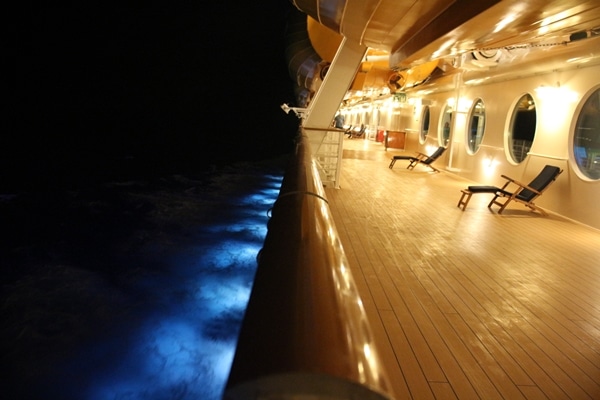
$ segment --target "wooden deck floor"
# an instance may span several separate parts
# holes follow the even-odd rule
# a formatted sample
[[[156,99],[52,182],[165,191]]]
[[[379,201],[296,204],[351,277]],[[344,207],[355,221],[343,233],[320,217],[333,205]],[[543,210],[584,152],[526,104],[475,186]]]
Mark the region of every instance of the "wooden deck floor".
[[[475,195],[464,213],[456,206],[461,190],[468,182],[445,172],[437,174],[420,165],[410,172],[400,160],[392,171],[388,166],[392,151],[385,152],[380,144],[363,140],[345,140],[341,189],[325,189],[336,225],[372,326],[397,399],[600,399],[600,232],[554,216],[542,217],[517,204],[509,206],[501,216],[491,212],[486,206],[490,195]]]

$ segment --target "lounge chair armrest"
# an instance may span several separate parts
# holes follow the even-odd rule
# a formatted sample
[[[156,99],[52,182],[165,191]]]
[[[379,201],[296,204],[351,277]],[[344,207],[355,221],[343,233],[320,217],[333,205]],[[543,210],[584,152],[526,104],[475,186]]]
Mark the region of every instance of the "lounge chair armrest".
[[[508,184],[508,183],[512,183],[521,187],[522,188],[529,190],[535,193],[540,194],[541,192],[529,186],[528,185],[514,179],[504,175],[500,176],[508,181],[501,189],[505,189]]]
[[[542,193],[538,190],[531,187],[527,185],[521,184],[518,185],[522,187],[523,188],[529,190],[539,195]]]

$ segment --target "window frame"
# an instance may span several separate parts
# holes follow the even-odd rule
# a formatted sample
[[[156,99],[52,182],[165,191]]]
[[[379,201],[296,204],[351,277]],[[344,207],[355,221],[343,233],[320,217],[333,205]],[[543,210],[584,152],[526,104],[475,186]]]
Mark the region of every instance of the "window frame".
[[[419,135],[419,140],[420,144],[426,143],[428,134],[431,127],[431,111],[429,105],[422,106],[421,115]],[[425,123],[427,123],[427,129],[425,129]]]
[[[467,121],[466,130],[466,143],[465,141],[467,152],[468,154],[472,155],[476,154],[479,150],[483,141],[485,135],[486,123],[486,117],[485,102],[480,98],[476,98],[473,102],[469,112]],[[476,110],[481,103],[483,122],[483,127],[479,136],[479,124],[476,132],[475,139],[480,137],[479,141],[475,141],[476,145],[475,149],[471,144],[471,140],[473,137],[471,128],[473,124],[473,118],[477,115]]]
[[[533,144],[538,128],[538,108],[532,93],[526,92],[519,96],[511,108],[512,111],[509,115],[505,138],[505,144],[506,156],[511,164],[518,165],[525,161]],[[533,125],[534,125],[531,143],[524,156],[520,160],[516,157],[514,149],[514,131],[517,114],[519,113],[519,106],[525,97],[529,97],[529,100],[533,106],[533,110],[535,111]],[[523,123],[527,124],[527,120]]]
[[[452,124],[454,116],[455,111],[453,106],[448,103],[446,103],[440,115],[439,122],[439,130],[440,134],[438,136],[438,142],[440,146],[447,147],[451,137],[452,133]],[[448,129],[448,134],[447,138],[444,137],[445,135],[444,129],[446,121],[449,124]],[[447,119],[446,117],[449,113],[449,117]]]
[[[595,85],[586,92],[579,102],[573,115],[572,124],[570,131],[569,144],[569,158],[576,174],[582,180],[590,182],[600,182],[600,165],[598,165],[598,177],[590,176],[586,169],[582,168],[580,161],[580,157],[578,154],[576,143],[579,137],[577,134],[582,116],[582,114],[593,97],[596,96],[599,103],[600,103],[600,85]],[[593,158],[592,162],[595,164],[600,164],[600,145],[599,149],[593,153]],[[589,148],[585,147],[586,158],[589,154]]]

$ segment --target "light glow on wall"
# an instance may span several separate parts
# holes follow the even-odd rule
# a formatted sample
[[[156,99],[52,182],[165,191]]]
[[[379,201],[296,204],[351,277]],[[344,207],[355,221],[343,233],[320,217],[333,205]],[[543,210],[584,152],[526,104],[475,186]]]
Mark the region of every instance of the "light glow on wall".
[[[535,91],[542,100],[549,102],[553,102],[559,105],[563,105],[577,101],[578,97],[577,93],[571,90],[566,87],[561,87],[559,82],[556,86],[547,86],[543,85],[536,88]]]
[[[496,170],[497,166],[501,163],[499,161],[495,159],[495,157],[488,156],[483,158],[482,163],[483,170],[486,177],[491,177],[496,175]]]
[[[458,113],[468,113],[470,109],[473,100],[461,97],[458,100],[458,104],[455,103],[457,103],[455,99],[456,98],[450,98],[447,100],[447,104]]]
[[[578,100],[578,93],[558,84],[555,86],[541,86],[535,89],[535,91],[540,100],[540,108],[539,108],[541,116],[540,121],[542,121],[544,125],[550,128],[561,128],[565,120],[565,112],[571,108],[573,104]]]

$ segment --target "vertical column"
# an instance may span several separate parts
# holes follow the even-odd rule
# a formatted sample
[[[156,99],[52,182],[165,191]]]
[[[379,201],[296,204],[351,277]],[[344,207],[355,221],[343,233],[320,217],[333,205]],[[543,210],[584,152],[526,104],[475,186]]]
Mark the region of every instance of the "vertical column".
[[[319,150],[327,134],[327,130],[331,125],[333,118],[354,78],[367,50],[366,46],[348,40],[344,38],[329,68],[324,80],[309,106],[306,118],[303,123],[304,128],[314,128],[305,130],[314,155]],[[339,144],[340,152],[336,162],[334,187],[338,187],[341,162],[341,150],[343,135],[339,134]]]
[[[309,107],[308,115],[303,126],[319,128],[325,128],[329,127],[338,108],[353,80],[366,52],[367,47],[358,43],[350,41],[344,38],[328,70],[324,80]]]

